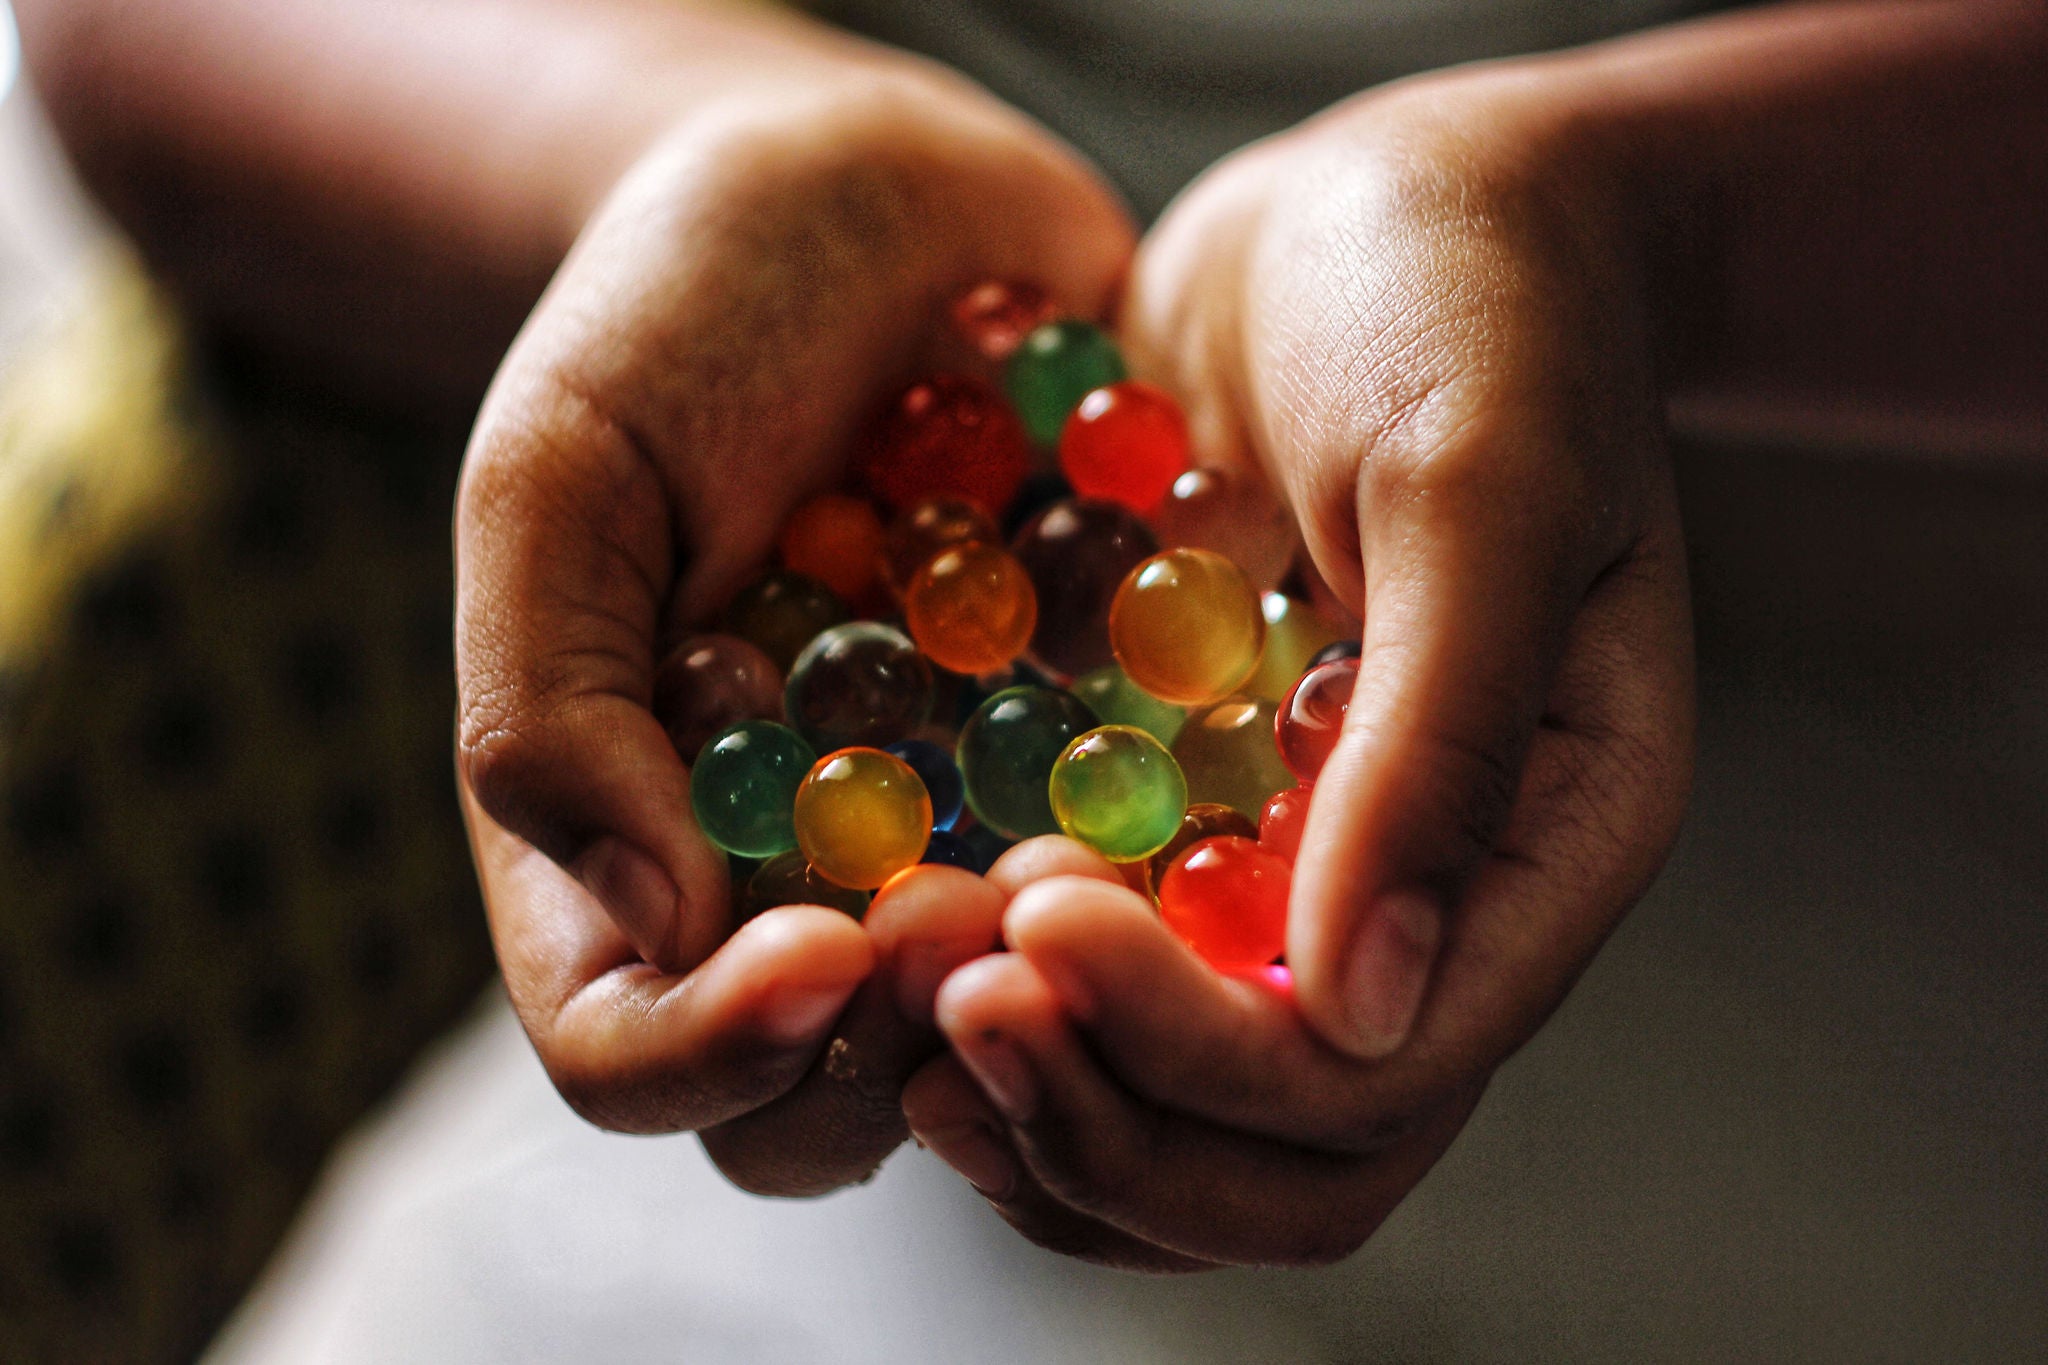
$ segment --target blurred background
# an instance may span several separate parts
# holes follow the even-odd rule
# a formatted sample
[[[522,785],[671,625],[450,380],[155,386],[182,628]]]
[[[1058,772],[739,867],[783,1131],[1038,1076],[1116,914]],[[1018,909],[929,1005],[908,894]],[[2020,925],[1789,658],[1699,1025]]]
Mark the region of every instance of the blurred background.
[[[0,1325],[0,1358],[40,1361],[192,1359],[277,1243],[331,1142],[485,986],[490,953],[452,791],[449,513],[461,435],[383,428],[324,400],[282,393],[245,357],[192,345],[164,296],[71,179],[31,90],[15,79],[0,104]]]
[[[1363,1254],[1330,1271],[1139,1281],[1057,1260],[1018,1241],[923,1152],[901,1152],[874,1184],[805,1205],[763,1203],[722,1184],[689,1138],[627,1139],[586,1129],[554,1096],[498,994],[452,792],[449,513],[463,432],[298,384],[244,346],[195,330],[79,190],[17,64],[0,0],[0,1358],[46,1361],[307,1360],[2021,1360],[2048,1356],[2048,563],[2048,451],[1971,456],[1880,433],[1856,447],[1681,446],[1701,643],[1703,742],[1694,812],[1670,867],[1547,1030],[1504,1070],[1464,1138]],[[1552,46],[1663,18],[1679,6],[1510,6],[1452,24],[1400,6],[1322,5],[1299,79],[1276,89],[1257,22],[1224,29],[1164,0],[1112,22],[1069,0],[1027,6],[1024,26],[969,5],[897,9],[844,0],[837,17],[966,65],[1104,158],[1147,212],[1217,153],[1371,80],[1477,53]],[[1189,99],[1191,57],[1224,48],[1244,63]],[[1030,42],[1033,25],[1090,42]]]

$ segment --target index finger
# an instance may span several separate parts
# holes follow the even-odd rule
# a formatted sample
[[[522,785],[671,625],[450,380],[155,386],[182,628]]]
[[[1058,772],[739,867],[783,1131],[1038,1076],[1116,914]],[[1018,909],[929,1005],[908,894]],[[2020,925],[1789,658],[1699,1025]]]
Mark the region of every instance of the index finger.
[[[1417,1104],[1426,1087],[1401,1091],[1309,1030],[1289,995],[1262,978],[1221,976],[1170,933],[1144,898],[1125,887],[1071,876],[1042,880],[1018,892],[1004,916],[1004,939],[1037,970],[1116,1076],[1139,1095],[1166,1109],[1268,1137],[1333,1151],[1366,1151],[1376,1142],[1381,1123]]]

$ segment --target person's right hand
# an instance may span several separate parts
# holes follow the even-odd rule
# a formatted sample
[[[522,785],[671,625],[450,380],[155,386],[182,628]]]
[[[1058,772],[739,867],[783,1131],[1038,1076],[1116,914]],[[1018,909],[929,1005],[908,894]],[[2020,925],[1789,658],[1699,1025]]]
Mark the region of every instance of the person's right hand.
[[[476,856],[507,989],[551,1078],[575,1109],[601,1126],[636,1132],[695,1130],[734,1181],[762,1193],[813,1194],[865,1176],[906,1135],[895,1093],[939,1043],[929,1024],[904,1021],[875,965],[884,954],[935,981],[990,942],[953,939],[945,896],[910,898],[867,931],[844,914],[811,906],[773,910],[733,931],[726,859],[693,826],[687,768],[649,708],[663,647],[704,620],[758,569],[793,504],[839,482],[852,432],[920,367],[952,296],[985,278],[1037,281],[1065,313],[1098,316],[1118,286],[1133,243],[1124,211],[1090,171],[1033,125],[965,83],[894,57],[871,56],[794,68],[693,111],[637,163],[586,227],[499,371],[474,430],[457,506],[459,773]],[[820,1060],[843,1012],[838,1057],[858,1059],[857,1078]]]

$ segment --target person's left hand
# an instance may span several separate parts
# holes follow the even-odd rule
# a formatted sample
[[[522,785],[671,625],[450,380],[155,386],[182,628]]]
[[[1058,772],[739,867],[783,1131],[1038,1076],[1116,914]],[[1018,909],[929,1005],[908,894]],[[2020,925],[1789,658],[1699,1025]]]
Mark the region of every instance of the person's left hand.
[[[903,1091],[903,1109],[918,1140],[968,1179],[1025,1237],[1049,1249],[1126,1269],[1177,1273],[1234,1264],[1311,1265],[1333,1262],[1357,1248],[1441,1155],[1476,1104],[1485,1078],[1444,1080],[1425,1067],[1398,1079],[1329,1048],[1309,1031],[1280,979],[1220,977],[1167,932],[1148,900],[1128,887],[1114,867],[1078,843],[1051,835],[1013,848],[988,873],[1009,951],[978,957],[948,976],[933,999],[903,994],[906,1012],[933,1012],[953,1051],[919,1070]]]
[[[1063,874],[1007,887],[1003,954],[963,966],[939,990],[934,1009],[954,1053],[921,1071],[903,1097],[914,1132],[972,1179],[1027,1236],[1059,1249],[1135,1267],[1323,1263],[1355,1250],[1447,1147],[1496,1067],[1541,1025],[1664,860],[1689,787],[1692,716],[1690,622],[1682,538],[1653,375],[1650,226],[1634,221],[1622,154],[1590,130],[1557,67],[1505,64],[1390,86],[1224,162],[1185,195],[1142,247],[1124,318],[1136,368],[1182,395],[1205,458],[1256,460],[1295,512],[1316,571],[1366,624],[1360,671],[1342,737],[1318,778],[1293,882],[1286,956],[1293,987],[1218,976],[1172,938],[1146,901],[1073,845]]]

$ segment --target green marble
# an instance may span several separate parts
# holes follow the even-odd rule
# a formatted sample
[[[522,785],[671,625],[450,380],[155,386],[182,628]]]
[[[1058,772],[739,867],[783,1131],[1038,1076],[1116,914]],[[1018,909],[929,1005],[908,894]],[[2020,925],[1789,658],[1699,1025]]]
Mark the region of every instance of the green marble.
[[[1072,691],[1108,725],[1127,725],[1146,732],[1163,744],[1171,747],[1185,722],[1187,713],[1184,708],[1156,699],[1133,683],[1119,666],[1111,664],[1092,671],[1075,681]]]
[[[700,828],[711,841],[726,852],[748,858],[765,859],[796,847],[793,813],[796,791],[817,759],[814,751],[796,731],[772,721],[751,720],[728,727],[705,744],[691,770],[691,803]]]
[[[1068,319],[1046,323],[1029,334],[1009,359],[1004,376],[1008,394],[1033,441],[1044,448],[1056,445],[1068,416],[1089,391],[1125,379],[1127,372],[1118,348],[1106,334],[1089,323]]]
[[[1067,747],[1054,766],[1049,781],[1049,802],[1062,831],[1114,862],[1136,862],[1150,857],[1177,835],[1187,806],[1188,787],[1177,762],[1160,741],[1144,730],[1124,725],[1107,725],[1080,736]]]
[[[1061,832],[1050,802],[1048,782],[1055,763],[1071,741],[1099,725],[1095,713],[1069,692],[1029,685],[1004,689],[987,699],[962,727],[955,755],[965,783],[967,803],[979,821],[1007,838],[1018,839]]]

